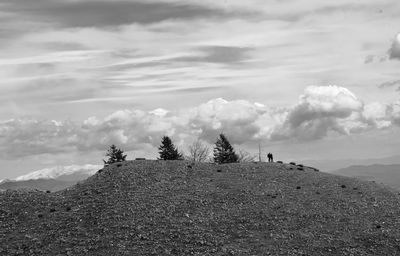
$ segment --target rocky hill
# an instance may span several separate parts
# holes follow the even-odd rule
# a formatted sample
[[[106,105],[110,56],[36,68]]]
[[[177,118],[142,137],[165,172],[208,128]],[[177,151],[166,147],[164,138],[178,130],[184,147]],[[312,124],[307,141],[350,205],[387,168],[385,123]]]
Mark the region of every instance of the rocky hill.
[[[86,180],[68,189],[52,194],[39,191],[7,191],[0,194],[0,255],[400,255],[400,207],[398,195],[374,183],[318,172],[311,168],[275,163],[255,163],[216,165],[212,164],[193,164],[183,161],[131,161],[108,166]]]

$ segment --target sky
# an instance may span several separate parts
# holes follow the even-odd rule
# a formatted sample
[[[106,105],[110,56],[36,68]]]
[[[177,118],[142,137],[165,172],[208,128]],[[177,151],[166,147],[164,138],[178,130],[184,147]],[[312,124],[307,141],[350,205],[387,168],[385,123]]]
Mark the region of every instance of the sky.
[[[129,0],[36,0],[0,0],[0,167],[0,179],[12,178],[37,170],[54,166],[101,165],[108,145],[115,144],[128,153],[128,159],[139,157],[156,158],[162,135],[170,136],[181,151],[187,151],[188,146],[198,139],[212,146],[220,132],[225,133],[236,149],[256,154],[261,143],[263,156],[272,151],[276,160],[291,161],[306,159],[379,158],[398,154],[400,129],[400,5],[399,0],[342,0],[332,1],[310,0]]]

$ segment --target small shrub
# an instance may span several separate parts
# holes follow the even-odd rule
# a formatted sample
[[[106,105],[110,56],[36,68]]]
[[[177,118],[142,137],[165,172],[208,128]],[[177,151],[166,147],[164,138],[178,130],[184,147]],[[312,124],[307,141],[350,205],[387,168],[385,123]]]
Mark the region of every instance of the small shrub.
[[[277,163],[282,164],[284,163],[281,161],[277,161]]]
[[[221,169],[217,169],[217,172],[222,172],[222,170]]]
[[[192,169],[192,165],[187,165],[188,170],[189,169]]]
[[[288,164],[292,165],[296,165],[296,163],[295,162],[291,162]]]
[[[379,225],[376,225],[376,228],[379,229],[381,228],[381,225],[377,224]]]
[[[346,185],[341,185],[341,188],[346,188]]]
[[[318,191],[316,191],[316,194],[319,195],[321,193]]]
[[[301,164],[296,165],[298,166],[301,167],[305,167]]]
[[[66,211],[71,211],[71,207],[69,206],[67,206],[66,209]]]
[[[51,193],[51,191],[50,190],[46,190],[46,193]]]
[[[116,165],[118,166],[116,167],[121,167],[123,165],[120,163]]]
[[[297,186],[296,189],[301,189],[301,186]]]
[[[40,218],[43,218],[43,213],[42,215],[41,213],[37,215],[39,219]]]
[[[297,170],[303,171],[304,169],[305,168],[299,167],[298,166]]]
[[[57,210],[55,208],[51,208],[50,211],[51,212],[55,212]]]
[[[353,190],[358,190],[358,188],[354,187]]]
[[[143,160],[147,160],[144,158],[135,158],[135,160],[140,160],[138,161]]]

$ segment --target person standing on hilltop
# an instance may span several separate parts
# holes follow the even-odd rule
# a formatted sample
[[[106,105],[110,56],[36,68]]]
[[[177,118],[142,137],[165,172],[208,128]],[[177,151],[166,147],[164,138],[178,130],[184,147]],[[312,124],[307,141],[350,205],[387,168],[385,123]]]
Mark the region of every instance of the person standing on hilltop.
[[[272,153],[268,153],[267,155],[268,159],[268,162],[273,162],[273,154]]]
[[[273,160],[273,154],[271,152],[270,155],[271,162],[275,162]]]

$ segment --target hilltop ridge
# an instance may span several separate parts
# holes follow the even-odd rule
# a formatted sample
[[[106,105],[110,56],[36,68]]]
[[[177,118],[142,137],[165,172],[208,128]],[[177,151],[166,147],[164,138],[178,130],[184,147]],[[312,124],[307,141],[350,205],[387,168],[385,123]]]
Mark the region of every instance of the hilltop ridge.
[[[128,161],[103,168],[94,175],[72,187],[56,193],[46,193],[38,191],[8,191],[0,194],[0,254],[12,255],[208,255],[400,255],[400,208],[398,195],[375,183],[318,172],[312,168],[276,163],[241,163],[219,165],[202,163],[194,165],[185,161]]]

